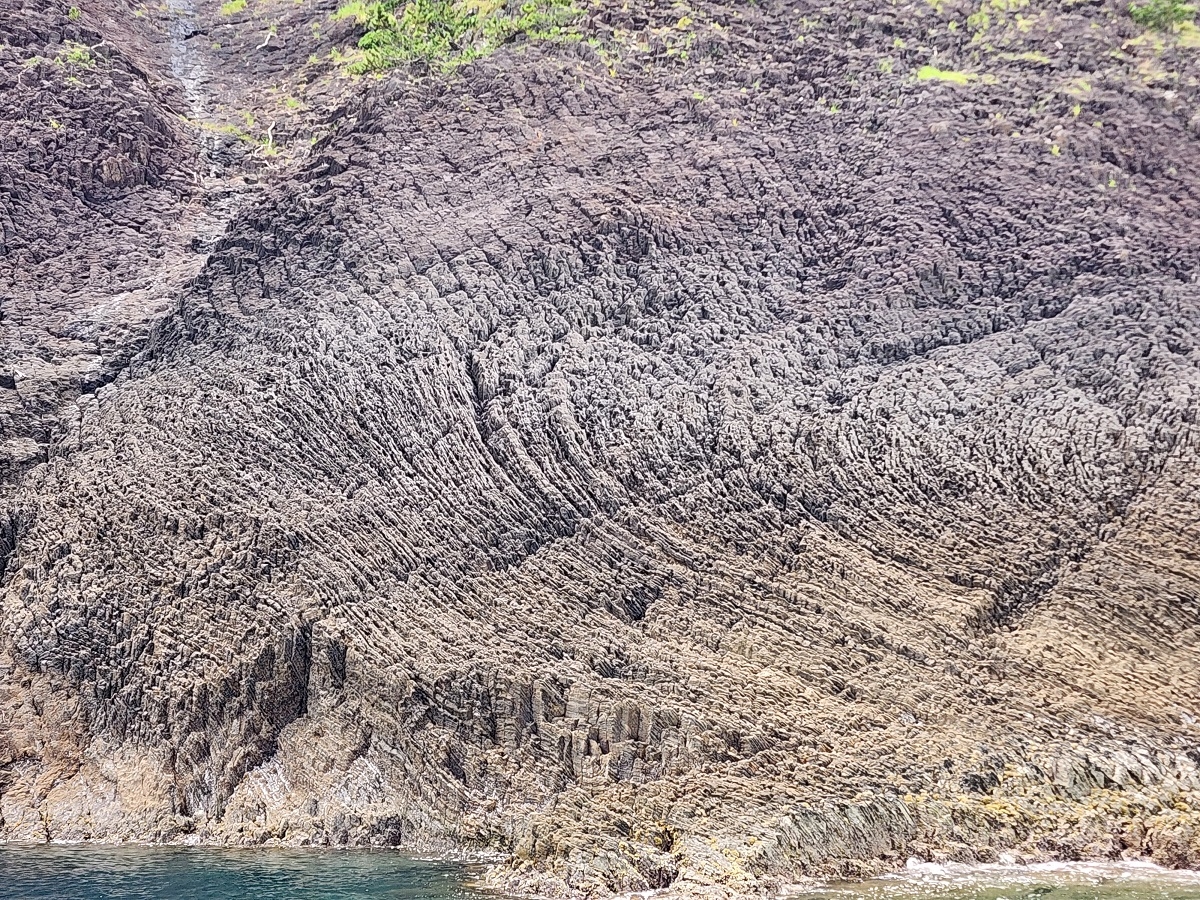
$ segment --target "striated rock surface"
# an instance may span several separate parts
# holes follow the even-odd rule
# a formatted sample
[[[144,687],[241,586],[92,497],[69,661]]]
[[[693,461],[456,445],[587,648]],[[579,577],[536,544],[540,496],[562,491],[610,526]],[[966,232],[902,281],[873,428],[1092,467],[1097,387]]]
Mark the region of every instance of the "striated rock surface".
[[[101,1],[78,10],[3,0],[0,232],[4,515],[0,529],[0,838],[436,846],[500,851],[489,883],[520,892],[598,896],[661,887],[683,894],[765,892],[810,874],[882,871],[913,855],[934,859],[1150,857],[1166,865],[1200,865],[1200,112],[1195,32],[1144,33],[1115,2],[593,3],[582,20],[587,42],[515,43],[450,75],[404,70],[382,80],[350,80],[326,54],[352,33],[327,4],[142,10]]]

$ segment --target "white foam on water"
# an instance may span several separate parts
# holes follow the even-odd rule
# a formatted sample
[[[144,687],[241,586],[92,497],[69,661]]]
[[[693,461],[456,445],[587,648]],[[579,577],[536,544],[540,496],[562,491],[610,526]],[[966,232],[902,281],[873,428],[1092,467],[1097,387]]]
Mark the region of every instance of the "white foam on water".
[[[1200,871],[1168,869],[1148,861],[1098,862],[1048,862],[1019,864],[1011,860],[993,864],[932,863],[910,858],[904,872],[881,876],[878,880],[913,880],[999,884],[1004,882],[1057,881],[1100,883],[1116,880],[1150,880],[1200,886]]]
[[[1174,891],[1185,897],[1200,897],[1200,871],[1168,869],[1147,861],[1103,862],[1048,862],[1021,864],[1010,858],[999,864],[932,863],[911,858],[903,871],[860,882],[830,882],[814,885],[798,885],[787,892],[791,895],[849,898],[947,898],[994,897],[997,891],[1016,889],[1019,893],[1012,896],[1026,898],[1062,888],[1098,888],[1097,898],[1128,887],[1130,899],[1147,891],[1157,897],[1170,897]]]

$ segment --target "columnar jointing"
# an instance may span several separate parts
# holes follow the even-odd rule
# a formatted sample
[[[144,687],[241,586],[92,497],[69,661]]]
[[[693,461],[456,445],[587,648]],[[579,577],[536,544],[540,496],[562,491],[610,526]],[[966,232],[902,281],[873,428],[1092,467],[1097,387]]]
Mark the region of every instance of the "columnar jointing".
[[[1118,4],[995,3],[986,24],[973,3],[705,3],[589,5],[578,42],[517,40],[451,73],[405,66],[383,80],[353,80],[327,52],[357,37],[330,5],[288,9],[262,48],[267,12],[170,9],[140,16],[98,0],[81,13],[3,8],[0,93],[4,481],[0,537],[0,837],[489,848],[506,854],[490,880],[510,890],[599,895],[646,888],[763,890],[808,874],[878,872],[914,855],[937,859],[1148,856],[1171,865],[1200,864],[1200,521],[1196,51],[1185,30],[1146,33]],[[74,43],[94,57],[72,71]]]

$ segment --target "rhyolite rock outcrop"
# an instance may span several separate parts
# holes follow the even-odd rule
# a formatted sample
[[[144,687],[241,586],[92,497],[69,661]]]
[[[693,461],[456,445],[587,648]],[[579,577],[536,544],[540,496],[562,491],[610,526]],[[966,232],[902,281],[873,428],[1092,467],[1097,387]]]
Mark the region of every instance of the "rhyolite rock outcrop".
[[[520,892],[595,896],[662,887],[681,894],[765,892],[809,875],[856,875],[927,859],[1148,857],[1169,865],[1200,865],[1200,122],[1195,32],[1145,33],[1118,2],[591,3],[581,42],[514,43],[450,74],[408,68],[383,79],[351,80],[327,54],[355,36],[329,2],[154,9],[90,0],[77,9],[4,0],[0,122],[0,425],[4,448],[0,605],[0,838],[427,847],[499,852],[487,882]]]

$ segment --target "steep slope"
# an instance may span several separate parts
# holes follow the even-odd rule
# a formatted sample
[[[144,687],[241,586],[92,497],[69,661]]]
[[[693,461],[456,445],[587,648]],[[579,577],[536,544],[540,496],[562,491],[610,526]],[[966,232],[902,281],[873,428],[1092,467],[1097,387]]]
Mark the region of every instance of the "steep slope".
[[[794,3],[592,6],[582,25],[595,42],[515,43],[452,74],[375,81],[314,146],[247,201],[137,338],[119,375],[46,408],[56,430],[12,477],[0,664],[0,832],[2,836],[487,847],[507,854],[492,881],[530,891],[599,894],[651,887],[753,891],[818,871],[869,872],[905,858],[1148,855],[1174,865],[1200,862],[1200,519],[1196,54],[1190,34],[1144,35],[1116,3],[895,6],[862,0],[832,7]],[[321,90],[338,99],[360,87],[335,73]]]

